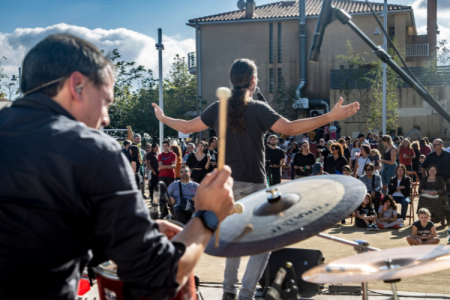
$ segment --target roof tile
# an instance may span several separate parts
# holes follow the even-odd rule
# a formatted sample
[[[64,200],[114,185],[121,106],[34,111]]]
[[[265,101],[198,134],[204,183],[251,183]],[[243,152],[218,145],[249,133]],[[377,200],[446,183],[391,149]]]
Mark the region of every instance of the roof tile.
[[[252,20],[265,19],[299,17],[299,5],[298,0],[294,1],[286,1],[257,6]],[[245,15],[245,10],[235,10],[237,11],[228,12],[189,20],[189,23],[228,21],[233,21],[246,20]],[[331,3],[338,8],[346,10],[349,14],[370,12],[370,8],[365,1],[339,0],[335,0]],[[306,0],[306,16],[318,16],[320,13],[322,5],[322,0]],[[398,10],[411,9],[411,6],[407,6],[392,4],[388,4],[388,11],[394,11]],[[380,12],[383,10],[383,6],[378,3],[371,3],[375,11]]]

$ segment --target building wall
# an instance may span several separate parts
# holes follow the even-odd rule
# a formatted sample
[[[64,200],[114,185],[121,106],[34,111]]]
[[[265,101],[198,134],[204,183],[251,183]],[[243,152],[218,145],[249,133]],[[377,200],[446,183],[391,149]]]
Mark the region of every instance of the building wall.
[[[283,76],[287,84],[297,85],[299,81],[299,27],[298,20],[274,20],[273,25],[273,35],[274,63],[269,63],[269,27],[271,22],[242,22],[238,23],[201,25],[202,38],[201,49],[202,71],[202,98],[209,104],[215,101],[215,90],[221,86],[229,86],[229,69],[234,60],[240,58],[254,59],[259,69],[260,88],[269,101],[273,101],[273,94],[269,93],[269,74],[271,67],[274,71],[274,86],[276,91],[278,72],[278,68],[282,69]],[[336,20],[327,27],[322,46],[322,50],[319,62],[307,62],[308,82],[304,96],[311,98],[329,99],[330,95],[329,83],[330,79],[330,69],[338,68],[346,63],[342,61],[337,61],[336,57],[347,52],[346,41],[350,40],[356,53],[363,53],[367,61],[376,59],[370,48],[348,27]],[[383,44],[383,35],[372,35],[377,25],[372,15],[353,16],[354,23],[373,40],[375,44]],[[389,13],[389,23],[396,26],[396,31],[404,35],[400,42],[400,47],[405,48],[408,23],[406,17],[407,11],[402,13]],[[307,18],[307,45],[308,53],[311,46],[318,18]],[[278,22],[282,23],[282,62],[278,63]]]
[[[402,127],[404,135],[417,125],[421,127],[421,135],[430,138],[450,138],[450,124],[434,111],[429,104],[425,101],[411,88],[402,88],[398,90],[398,97],[399,101],[397,110],[399,114],[398,123],[398,127]],[[341,122],[342,130],[342,135],[355,137],[359,131],[359,124],[353,123],[358,119],[358,115]],[[440,87],[430,91],[441,103],[448,111],[450,108],[450,87]],[[330,90],[331,97],[330,100],[332,106],[336,103],[341,96],[345,98],[346,103],[356,102],[356,98],[352,92],[347,99],[341,94],[339,90]],[[372,91],[361,90],[360,99],[370,99]],[[367,133],[369,129],[365,123],[363,127],[363,132]],[[381,132],[381,128],[377,128],[378,132]]]

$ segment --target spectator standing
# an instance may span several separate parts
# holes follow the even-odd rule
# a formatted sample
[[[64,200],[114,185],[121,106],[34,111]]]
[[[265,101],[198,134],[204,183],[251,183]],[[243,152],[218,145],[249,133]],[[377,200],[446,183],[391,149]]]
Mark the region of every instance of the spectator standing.
[[[370,147],[365,144],[361,146],[360,154],[356,161],[356,164],[354,170],[354,175],[358,177],[361,177],[364,173],[365,166],[369,163],[371,163],[370,156]]]
[[[332,155],[330,148],[333,142],[329,141],[325,144],[326,146],[327,147],[322,149],[321,157],[321,162],[325,168],[326,160],[327,158]]]
[[[429,140],[427,137],[423,137],[423,139],[424,139],[427,146],[429,146],[429,147],[433,153],[434,149],[433,151],[433,145]]]
[[[379,209],[382,193],[382,189],[381,176],[376,174],[374,174],[374,166],[371,162],[365,166],[365,174],[360,177],[359,179],[366,185],[367,191],[370,194],[372,203],[374,204],[375,209],[376,213]]]
[[[126,139],[123,143],[123,149],[121,150],[124,154],[128,160],[129,161],[131,162],[131,158],[129,150],[130,145],[132,144],[131,141],[127,140]]]
[[[367,194],[364,200],[360,206],[356,209],[355,225],[360,228],[366,228],[367,226],[367,230],[379,230],[378,226],[376,225],[377,219],[377,214],[372,204],[372,202],[370,194]]]
[[[399,149],[399,162],[405,166],[407,171],[413,171],[412,159],[416,158],[415,157],[415,153],[414,150],[411,146],[411,142],[407,139],[403,139],[405,140],[402,140],[401,146]]]
[[[418,141],[414,141],[411,145],[412,148],[414,152],[415,157],[412,160],[413,171],[417,172],[419,175],[420,171],[419,167],[420,161],[420,155],[421,157],[420,149],[420,145]]]
[[[374,134],[373,137],[374,138],[370,141],[370,145],[371,149],[378,149],[378,144],[379,138],[378,134]]]
[[[164,182],[167,187],[175,180],[175,171],[177,160],[176,154],[170,150],[170,142],[166,140],[162,142],[163,148],[163,152],[158,155],[158,159],[159,167],[158,166],[159,173],[159,180]]]
[[[426,141],[425,139],[421,139],[420,142],[420,153],[426,156],[432,152],[430,146],[428,146]]]
[[[351,165],[352,169],[355,169],[356,161],[358,159],[361,147],[361,143],[359,139],[357,139],[353,142],[353,146],[351,152]]]
[[[297,143],[295,142],[293,142],[292,147],[287,151],[286,155],[288,158],[289,163],[291,172],[291,180],[295,179],[295,174],[294,161],[295,155],[299,152],[299,148]]]
[[[171,150],[175,155],[176,153],[176,161],[175,176],[176,180],[180,180],[180,172],[182,164],[182,156],[180,147],[177,145],[173,145],[171,146]]]
[[[375,169],[374,170],[374,174],[380,175],[380,174],[379,170],[381,166],[380,164],[381,156],[380,152],[376,149],[371,149],[370,154],[370,160],[371,160],[373,164]]]
[[[206,142],[200,141],[197,145],[197,151],[187,159],[187,164],[191,170],[191,178],[194,182],[201,183],[201,182],[208,172],[210,165],[211,156],[203,152],[207,146]]]
[[[151,175],[148,182],[149,186],[149,194],[152,201],[153,201],[153,197],[154,189],[159,181],[159,168],[158,157],[160,150],[159,146],[157,143],[153,143],[152,142],[150,151],[147,152],[146,158],[147,168],[151,171]]]
[[[315,159],[314,155],[310,152],[309,145],[306,141],[301,144],[301,152],[299,152],[294,156],[293,167],[295,170],[295,178],[300,178],[308,176],[311,174],[313,165],[315,164]]]
[[[351,139],[348,135],[348,137],[345,137],[345,141],[347,145],[347,146],[350,150],[351,151],[353,147],[353,144],[351,143]]]
[[[396,203],[400,203],[402,206],[401,213],[401,217],[406,220],[407,209],[410,202],[409,198],[411,194],[411,178],[407,176],[406,171],[406,167],[401,164],[396,167],[395,172],[396,176],[392,177],[388,187],[389,195],[391,195]]]
[[[321,157],[321,153],[318,152],[321,151],[322,151],[328,147],[325,145],[325,141],[322,137],[319,141],[319,143],[316,147],[317,154],[316,157],[319,158]]]
[[[218,138],[215,136],[214,136],[209,139],[209,144],[208,148],[204,150],[204,153],[207,154],[209,153],[211,157],[210,164],[210,166],[208,170],[208,173],[213,171],[217,166],[218,154],[217,150],[216,150],[218,146]]]
[[[340,139],[341,137],[341,126],[339,122],[337,121],[335,122],[336,130],[336,139]]]
[[[325,126],[324,127],[324,137],[325,141],[328,141],[330,138],[329,126],[327,125]]]
[[[440,240],[437,236],[435,225],[430,219],[430,212],[425,208],[421,208],[423,209],[419,209],[418,214],[419,219],[413,223],[412,230],[412,235],[407,237],[407,241],[411,246],[416,245],[435,244],[439,244]]]
[[[177,218],[182,224],[187,224],[195,211],[195,197],[197,189],[199,184],[190,180],[190,171],[189,167],[185,165],[181,167],[180,174],[180,180],[175,181],[169,186],[168,190],[171,200],[174,205],[174,210]]]
[[[141,167],[142,163],[142,159],[140,154],[140,150],[136,145],[132,145],[129,147],[129,151],[131,159],[131,165],[133,172],[135,176],[136,183],[139,189],[142,182],[142,177],[139,171]]]
[[[344,153],[343,155],[347,160],[349,164],[351,161],[351,152],[347,145],[347,144],[344,138],[340,138],[338,141],[338,143],[342,146]]]
[[[384,135],[381,140],[385,148],[385,152],[383,154],[383,159],[380,160],[383,166],[382,173],[382,179],[383,189],[390,183],[391,178],[395,176],[395,172],[397,165],[396,158],[397,154],[397,150],[394,146],[392,140],[390,136]]]
[[[448,217],[446,218],[446,194],[447,190],[446,188],[446,184],[442,176],[437,176],[438,172],[438,167],[435,165],[429,165],[427,170],[428,176],[423,177],[418,190],[420,196],[418,204],[418,209],[423,208],[427,208],[431,213],[431,215],[435,223],[441,222],[442,226],[446,226],[444,225],[447,218],[447,226],[450,224]]]
[[[367,135],[367,139],[365,139],[369,142],[369,146],[370,146],[373,140],[373,136],[372,132],[369,132]]]
[[[383,204],[380,206],[378,214],[378,227],[381,229],[389,228],[390,227],[394,229],[398,229],[403,226],[403,219],[398,217],[397,208],[396,204],[391,195],[386,195],[384,198]]]
[[[316,134],[314,130],[311,130],[308,134],[309,139],[310,143],[316,143]]]
[[[335,126],[335,122],[332,122],[330,125],[330,139],[332,140],[336,140],[336,135],[337,127]]]
[[[277,146],[277,140],[276,135],[272,135],[269,137],[269,141],[270,147],[266,148],[266,160],[270,160],[270,164],[269,167],[271,168],[272,180],[272,184],[275,185],[281,183],[281,166],[284,165],[285,157],[285,155],[282,149]]]
[[[380,136],[382,135],[378,136],[377,145],[377,149],[382,155],[385,152],[386,148],[386,147],[382,142],[382,136]]]
[[[370,145],[369,141],[367,141],[364,134],[362,133],[361,133],[356,137],[359,139],[361,146],[364,145],[366,145],[370,147]]]
[[[302,142],[306,142],[304,141],[308,142],[309,145],[310,141],[307,134],[305,133],[304,135],[303,133]]]
[[[186,153],[183,158],[183,164],[186,164],[189,157],[193,152],[194,154],[195,148],[195,147],[194,143],[190,142],[188,144],[187,142],[186,149]]]
[[[332,174],[343,174],[342,169],[345,165],[349,165],[347,160],[343,155],[343,150],[342,146],[338,143],[333,143],[330,148],[332,156],[329,156],[326,160],[325,167],[324,169],[327,173]]]
[[[399,137],[395,137],[393,140],[394,146],[398,149],[400,145],[400,139]]]
[[[309,176],[325,175],[329,175],[329,173],[325,172],[323,169],[323,165],[321,163],[317,162],[313,165],[312,172],[313,173]]]

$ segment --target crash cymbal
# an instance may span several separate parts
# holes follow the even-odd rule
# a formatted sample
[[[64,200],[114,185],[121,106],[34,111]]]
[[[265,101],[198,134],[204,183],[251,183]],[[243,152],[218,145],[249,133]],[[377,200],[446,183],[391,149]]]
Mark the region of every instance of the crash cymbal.
[[[348,176],[338,175],[328,175],[324,176],[316,176],[295,180],[274,186],[271,194],[264,190],[258,191],[238,201],[244,205],[245,209],[243,213],[230,215],[222,222],[219,243],[219,247],[214,246],[215,235],[209,242],[205,251],[209,255],[224,257],[234,257],[259,254],[279,249],[308,238],[326,229],[331,227],[354,211],[362,202],[366,194],[366,187],[361,181]]]
[[[423,246],[396,248],[379,251],[365,253],[341,259],[310,269],[302,275],[302,279],[308,282],[320,284],[331,283],[368,282],[382,280],[392,280],[446,270],[450,268],[450,246],[439,246],[425,245]],[[390,261],[389,266],[386,260]]]

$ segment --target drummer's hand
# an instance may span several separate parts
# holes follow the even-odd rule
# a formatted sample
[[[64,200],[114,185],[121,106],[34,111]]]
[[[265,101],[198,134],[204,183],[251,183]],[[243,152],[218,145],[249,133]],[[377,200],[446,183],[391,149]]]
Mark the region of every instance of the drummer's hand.
[[[161,233],[167,236],[168,239],[170,240],[177,234],[182,230],[182,228],[174,224],[164,220],[155,220],[155,221],[158,225],[160,233]]]
[[[156,103],[152,103],[153,108],[154,106],[154,111],[156,116],[159,121],[163,121],[162,120],[164,116],[164,113],[163,112]]]
[[[359,102],[355,102],[348,105],[342,106],[344,100],[341,96],[340,99],[336,104],[330,113],[331,118],[334,120],[342,120],[347,118],[357,113],[360,108]]]
[[[231,177],[231,170],[229,166],[225,166],[220,172],[216,169],[212,172],[206,175],[197,189],[195,206],[196,210],[204,210],[213,211],[217,216],[220,222],[226,218],[233,207],[234,203],[233,190],[232,192],[233,180]]]

